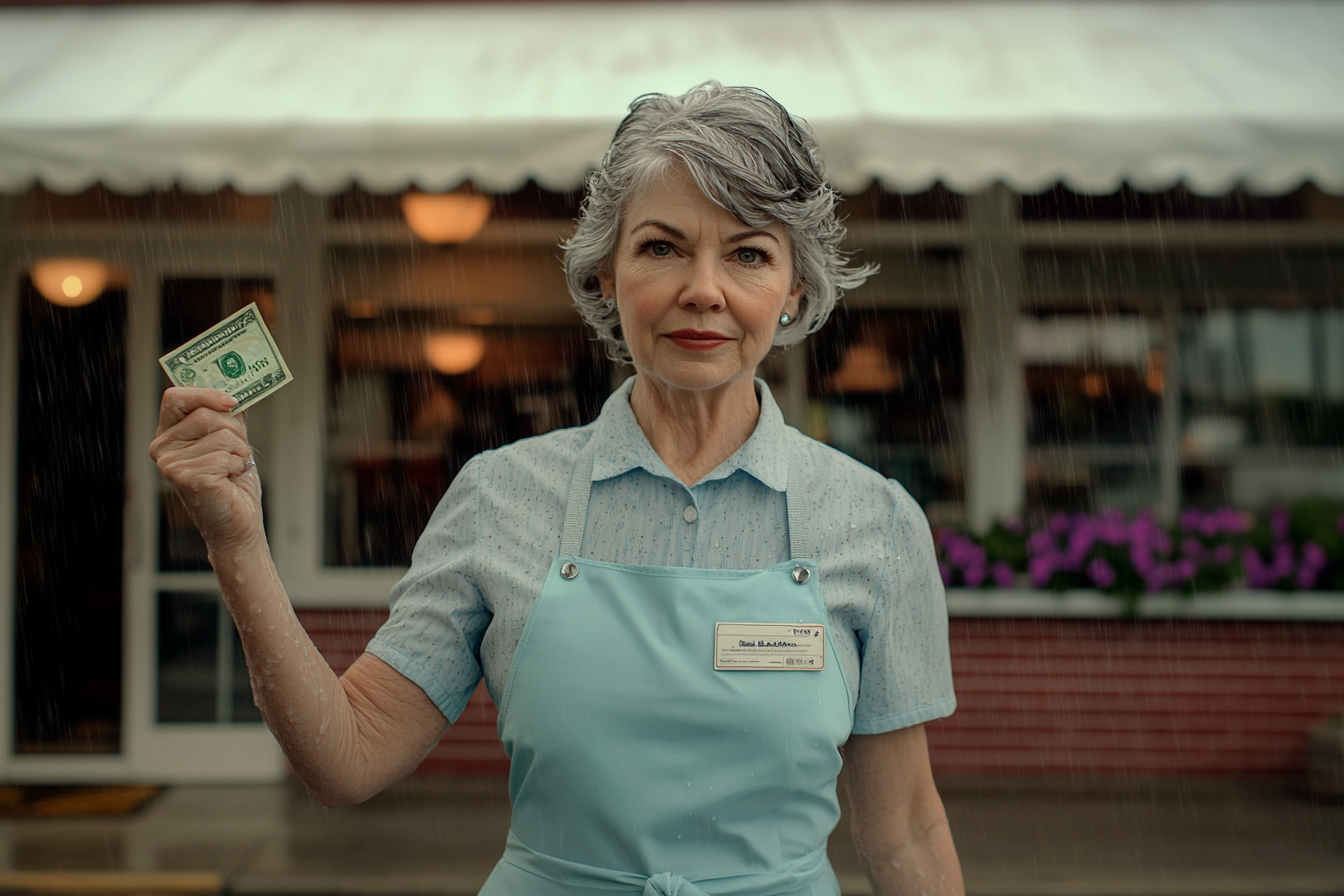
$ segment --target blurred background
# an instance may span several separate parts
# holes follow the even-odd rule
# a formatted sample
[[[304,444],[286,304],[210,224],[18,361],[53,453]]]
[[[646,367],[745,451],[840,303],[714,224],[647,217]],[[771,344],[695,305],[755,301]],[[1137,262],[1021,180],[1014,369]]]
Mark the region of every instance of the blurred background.
[[[338,671],[361,653],[430,513],[462,464],[478,451],[590,419],[630,370],[610,363],[571,307],[559,263],[592,170],[629,100],[648,91],[679,93],[706,79],[762,87],[815,127],[849,226],[848,251],[882,267],[804,346],[770,355],[762,370],[790,423],[901,482],[922,505],[937,535],[948,594],[959,713],[929,728],[934,768],[943,780],[1290,782],[1325,799],[1344,789],[1344,331],[1344,5],[1270,1],[1233,3],[558,3],[0,5],[0,721],[0,779],[16,784],[255,784],[285,780],[285,764],[253,705],[236,634],[219,601],[202,542],[146,457],[165,380],[156,358],[253,301],[277,337],[296,381],[248,413],[274,554],[300,618]],[[508,772],[484,688],[421,772],[496,781]]]

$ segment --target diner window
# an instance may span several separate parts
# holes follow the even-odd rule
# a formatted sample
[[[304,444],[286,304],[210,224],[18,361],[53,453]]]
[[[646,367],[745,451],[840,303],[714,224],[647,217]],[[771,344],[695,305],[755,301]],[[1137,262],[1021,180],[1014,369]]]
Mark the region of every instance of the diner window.
[[[242,646],[232,619],[217,592],[162,592],[158,593],[157,626],[157,669],[156,720],[160,723],[210,723],[225,724],[262,722],[261,714],[254,703]]]
[[[1160,344],[1160,324],[1155,318],[1114,308],[1087,312],[1042,310],[1019,317],[1018,338],[1027,396],[1027,504],[1033,508],[1076,511],[1111,507],[1132,510],[1155,505],[1159,499],[1158,438],[1165,365]]]
[[[1344,443],[1344,308],[1271,308],[1211,309],[1186,315],[1181,322],[1182,493],[1185,503],[1256,508],[1324,493],[1344,497],[1344,477],[1338,468],[1337,452]]]
[[[611,388],[605,353],[577,319],[573,324],[491,324],[494,312],[423,308],[385,311],[355,302],[334,313],[326,489],[325,563],[340,567],[393,567],[409,565],[414,544],[451,481],[472,455],[527,437],[593,420]]]
[[[963,516],[962,417],[964,404],[963,363],[960,314],[952,310],[866,310],[838,309],[831,321],[806,344],[810,353],[807,429],[813,435],[902,484],[936,522],[955,522]]]

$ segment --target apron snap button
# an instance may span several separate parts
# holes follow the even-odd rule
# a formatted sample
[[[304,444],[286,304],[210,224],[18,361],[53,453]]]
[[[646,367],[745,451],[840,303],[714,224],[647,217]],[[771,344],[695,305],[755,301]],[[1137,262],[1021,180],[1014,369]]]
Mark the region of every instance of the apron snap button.
[[[807,567],[797,566],[792,570],[791,575],[792,579],[798,584],[806,584],[810,579],[810,571]]]
[[[571,561],[563,564],[560,571],[562,578],[567,579],[573,579],[578,575],[579,569],[577,563]]]
[[[687,523],[694,523],[698,517],[698,513],[696,509],[693,505],[688,505],[683,512],[683,516]]]

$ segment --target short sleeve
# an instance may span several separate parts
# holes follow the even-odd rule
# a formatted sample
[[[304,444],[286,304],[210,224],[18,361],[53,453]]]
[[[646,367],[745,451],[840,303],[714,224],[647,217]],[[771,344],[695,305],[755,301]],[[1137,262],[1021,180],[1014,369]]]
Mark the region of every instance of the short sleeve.
[[[481,678],[480,643],[491,618],[472,570],[479,538],[479,459],[474,459],[465,466],[444,495],[416,545],[410,569],[390,593],[391,615],[369,644],[367,650],[419,686],[450,722],[456,722]]]
[[[863,646],[859,687],[853,730],[857,734],[875,734],[908,727],[951,715],[956,706],[952,680],[945,592],[937,564],[931,530],[921,508],[897,482],[889,481],[894,501],[885,568],[875,606],[866,628],[858,632]]]

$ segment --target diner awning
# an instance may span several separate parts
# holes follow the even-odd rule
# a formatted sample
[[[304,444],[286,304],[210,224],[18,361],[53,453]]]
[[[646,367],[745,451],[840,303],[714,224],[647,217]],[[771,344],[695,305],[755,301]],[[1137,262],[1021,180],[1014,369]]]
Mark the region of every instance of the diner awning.
[[[451,188],[467,178],[490,190],[511,190],[531,178],[551,189],[575,188],[599,158],[629,101],[645,91],[678,92],[707,79],[762,87],[816,127],[835,186],[858,191],[875,177],[890,189],[916,192],[936,182],[967,192],[1001,179],[1024,193],[1062,182],[1084,192],[1111,192],[1123,181],[1150,191],[1183,182],[1196,192],[1221,193],[1241,184],[1258,193],[1279,193],[1310,181],[1330,192],[1344,192],[1344,2],[991,2],[593,3],[402,5],[223,5],[0,8],[0,191],[15,192],[37,183],[62,192],[100,183],[127,193],[176,183],[193,190],[275,191],[293,183],[327,194],[355,182],[372,191]]]

